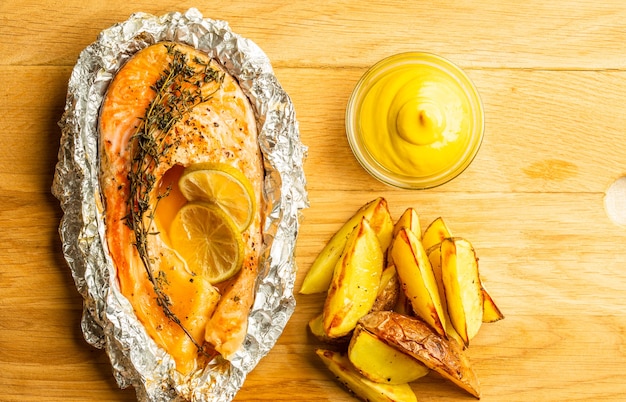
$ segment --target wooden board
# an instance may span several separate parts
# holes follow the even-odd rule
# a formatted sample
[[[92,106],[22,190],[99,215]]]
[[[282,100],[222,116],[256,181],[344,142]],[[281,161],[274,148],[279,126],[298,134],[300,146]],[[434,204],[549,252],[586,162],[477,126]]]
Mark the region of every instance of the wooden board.
[[[396,219],[407,206],[416,207],[423,225],[442,215],[455,234],[470,238],[477,250],[486,286],[507,317],[504,321],[484,326],[468,351],[483,388],[483,401],[527,401],[626,400],[626,228],[612,223],[604,208],[605,190],[626,171],[626,48],[626,5],[621,1],[512,1],[482,0],[470,2],[422,1],[286,1],[244,2],[210,1],[179,2],[164,0],[129,2],[27,0],[0,3],[0,198],[0,390],[1,401],[134,401],[134,390],[120,390],[115,383],[106,354],[87,345],[80,330],[81,300],[62,254],[57,229],[62,212],[50,191],[60,135],[57,123],[62,114],[69,75],[80,52],[104,29],[138,11],[160,14],[196,6],[206,17],[227,20],[234,31],[256,42],[271,58],[276,74],[296,105],[302,139],[309,149],[305,166],[310,207],[304,211],[297,246],[298,288],[310,264],[332,234],[362,204],[378,196],[385,196]],[[344,131],[345,104],[355,83],[370,65],[385,56],[408,50],[430,51],[453,60],[469,74],[481,94],[486,114],[485,140],[475,161],[458,179],[428,192],[391,189],[368,176],[352,156]],[[275,348],[252,372],[235,400],[346,401],[354,400],[323,367],[313,351],[319,345],[306,330],[306,322],[320,311],[323,295],[297,295],[297,309]],[[473,399],[432,374],[413,385],[420,401],[460,401]]]

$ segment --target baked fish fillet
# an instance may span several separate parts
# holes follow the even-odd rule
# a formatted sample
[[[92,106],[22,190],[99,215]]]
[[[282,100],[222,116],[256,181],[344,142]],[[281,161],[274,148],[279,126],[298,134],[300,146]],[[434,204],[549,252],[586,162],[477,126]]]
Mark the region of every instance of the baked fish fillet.
[[[117,274],[120,290],[131,303],[137,317],[150,337],[174,358],[177,370],[184,374],[200,368],[213,356],[220,354],[227,359],[241,346],[246,335],[248,315],[254,300],[262,238],[262,189],[264,173],[257,137],[257,129],[254,111],[235,79],[206,54],[186,45],[162,42],[139,51],[122,67],[111,82],[100,111],[100,177],[105,211],[106,243]],[[173,217],[185,201],[175,185],[184,167],[205,162],[224,163],[242,171],[252,185],[257,206],[251,223],[243,233],[244,249],[243,266],[236,276],[222,283],[212,284],[190,270],[184,260],[171,248],[167,233]],[[140,233],[130,223],[133,211],[136,220],[145,227]],[[178,81],[167,82],[177,71],[183,78]],[[140,138],[145,132],[152,138]]]

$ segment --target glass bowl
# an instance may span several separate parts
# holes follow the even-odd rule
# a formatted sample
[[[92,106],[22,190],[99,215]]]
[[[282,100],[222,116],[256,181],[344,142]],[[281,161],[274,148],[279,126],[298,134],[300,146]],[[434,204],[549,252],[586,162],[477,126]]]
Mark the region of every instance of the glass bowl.
[[[468,76],[458,67],[442,57],[427,53],[409,52],[391,56],[380,61],[370,68],[359,80],[350,97],[346,111],[346,131],[349,144],[357,160],[367,172],[380,181],[392,186],[408,189],[427,189],[443,184],[456,177],[469,166],[480,148],[484,131],[484,111],[478,92]]]

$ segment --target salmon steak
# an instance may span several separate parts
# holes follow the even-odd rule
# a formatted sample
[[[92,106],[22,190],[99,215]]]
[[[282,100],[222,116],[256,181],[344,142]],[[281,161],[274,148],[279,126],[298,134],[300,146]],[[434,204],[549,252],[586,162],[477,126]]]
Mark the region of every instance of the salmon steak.
[[[263,236],[263,159],[258,143],[257,124],[253,108],[237,82],[218,62],[193,47],[177,43],[159,42],[137,52],[121,67],[109,85],[100,110],[98,125],[99,134],[100,182],[104,207],[105,243],[113,263],[120,291],[129,301],[137,318],[150,338],[173,358],[177,371],[184,375],[203,369],[210,360],[219,355],[228,360],[242,345],[247,332],[248,316],[254,301]],[[215,284],[194,268],[176,248],[170,231],[177,215],[189,202],[181,193],[178,183],[186,170],[202,164],[226,166],[244,176],[252,190],[254,208],[249,223],[240,233],[243,258],[234,275]]]

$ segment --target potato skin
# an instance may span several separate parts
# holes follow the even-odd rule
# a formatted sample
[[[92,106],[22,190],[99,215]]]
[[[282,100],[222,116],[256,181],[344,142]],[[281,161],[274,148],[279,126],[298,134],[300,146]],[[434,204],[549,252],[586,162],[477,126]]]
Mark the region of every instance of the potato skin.
[[[381,311],[368,314],[360,319],[359,324],[363,329],[371,333],[389,345],[415,358],[431,369],[448,379],[475,397],[480,399],[480,386],[476,375],[471,366],[468,358],[456,342],[447,340],[436,333],[428,325],[418,318],[410,317],[388,311]]]

